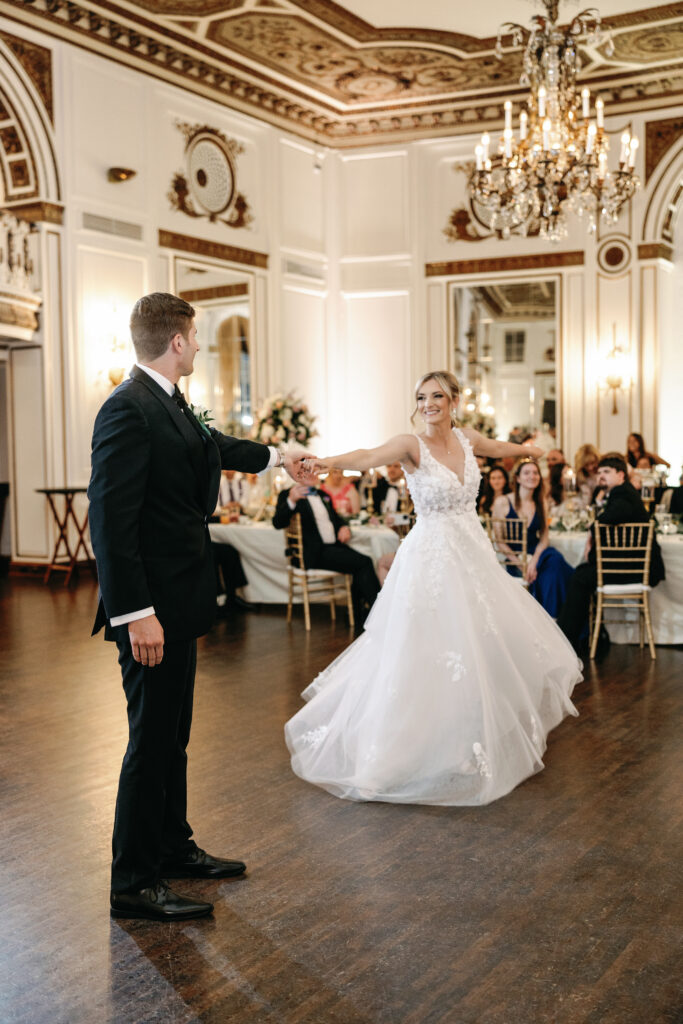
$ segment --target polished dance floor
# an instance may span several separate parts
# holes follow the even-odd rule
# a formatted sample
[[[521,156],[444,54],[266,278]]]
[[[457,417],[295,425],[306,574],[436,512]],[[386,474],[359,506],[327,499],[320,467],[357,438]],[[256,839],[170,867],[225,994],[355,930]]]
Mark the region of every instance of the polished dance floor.
[[[213,918],[174,924],[110,920],[108,910],[109,849],[115,790],[126,734],[124,701],[113,648],[88,634],[95,605],[95,586],[85,578],[71,591],[30,580],[0,580],[1,808],[0,1021],[4,1024],[135,1024],[141,1022],[224,1024],[654,1024],[683,1022],[681,892],[683,650],[659,647],[656,665],[638,648],[615,647],[574,694],[581,718],[566,720],[550,737],[545,770],[502,800],[480,810],[343,803],[292,776],[282,735],[283,722],[300,706],[298,692],[349,640],[341,615],[333,627],[321,608],[309,637],[299,619],[288,629],[281,609],[236,614],[201,641],[190,766],[190,817],[199,843],[213,853],[246,858],[250,874],[237,882],[176,882],[177,889],[216,901]]]

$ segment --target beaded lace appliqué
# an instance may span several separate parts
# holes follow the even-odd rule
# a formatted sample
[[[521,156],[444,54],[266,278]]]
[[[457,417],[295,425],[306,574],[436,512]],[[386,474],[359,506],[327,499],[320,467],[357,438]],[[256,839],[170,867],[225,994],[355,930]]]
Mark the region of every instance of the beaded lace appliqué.
[[[302,734],[301,741],[302,742],[313,749],[317,748],[324,740],[328,732],[328,726],[323,725]]]
[[[485,778],[492,778],[492,775],[488,758],[481,744],[477,742],[473,744],[473,751],[477,764],[480,775]]]

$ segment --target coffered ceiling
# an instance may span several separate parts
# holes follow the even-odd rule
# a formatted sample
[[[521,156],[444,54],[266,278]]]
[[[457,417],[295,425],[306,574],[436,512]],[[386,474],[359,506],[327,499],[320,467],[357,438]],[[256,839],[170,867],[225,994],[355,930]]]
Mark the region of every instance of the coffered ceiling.
[[[501,61],[493,53],[499,23],[515,20],[526,26],[544,8],[531,0],[488,0],[477,4],[454,0],[352,0],[340,4],[324,0],[117,0],[0,0],[0,10],[13,18],[327,145],[349,147],[403,139],[477,131],[502,121],[504,99],[523,100],[525,92],[519,85],[521,53],[507,48]],[[645,6],[641,0],[603,0],[598,7],[614,42],[611,56],[604,42],[583,50],[583,80],[601,93],[612,109],[623,111],[664,106],[683,98],[683,3]],[[583,7],[574,0],[560,4],[560,21],[567,21]]]

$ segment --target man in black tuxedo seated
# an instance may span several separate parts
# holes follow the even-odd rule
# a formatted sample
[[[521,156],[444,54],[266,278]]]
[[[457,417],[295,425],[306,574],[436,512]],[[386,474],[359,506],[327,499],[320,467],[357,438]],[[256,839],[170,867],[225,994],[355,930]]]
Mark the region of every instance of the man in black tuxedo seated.
[[[332,501],[326,493],[313,487],[297,484],[290,489],[279,494],[273,525],[277,529],[287,528],[294,513],[300,514],[306,569],[325,569],[353,575],[352,594],[356,626],[362,625],[379,591],[380,587],[372,559],[347,546],[352,532],[334,509]]]
[[[604,489],[606,501],[597,518],[597,523],[614,524],[648,522],[649,516],[637,491],[628,480],[627,467],[623,458],[615,454],[603,457],[598,464],[598,486]],[[592,527],[587,540],[583,563],[578,566],[570,580],[566,599],[556,622],[578,652],[586,633],[591,597],[597,586],[596,559]],[[666,577],[660,549],[655,536],[652,548],[649,583],[654,586]],[[635,574],[633,578],[620,576],[619,583],[640,582]],[[608,643],[608,637],[605,630],[604,643]]]

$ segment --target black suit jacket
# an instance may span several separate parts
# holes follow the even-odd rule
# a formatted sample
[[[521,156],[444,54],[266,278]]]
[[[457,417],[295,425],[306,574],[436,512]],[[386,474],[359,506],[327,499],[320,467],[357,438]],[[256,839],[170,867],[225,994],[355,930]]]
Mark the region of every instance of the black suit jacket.
[[[607,501],[597,518],[598,522],[604,524],[614,524],[647,522],[650,517],[636,489],[628,481],[623,484],[613,488],[608,495]],[[655,535],[653,541],[649,582],[652,587],[665,578],[665,571],[660,548]],[[594,564],[596,559],[594,543],[589,553],[589,562]],[[615,578],[615,582],[623,582],[623,577],[620,581]]]
[[[127,631],[127,627],[110,628],[110,618],[153,606],[168,641],[194,638],[209,631],[215,612],[215,579],[208,526],[209,517],[216,507],[221,468],[257,473],[267,466],[270,453],[265,445],[226,436],[213,429],[203,441],[188,417],[149,375],[135,366],[130,377],[115,390],[101,408],[96,419],[92,443],[92,473],[88,491],[90,535],[96,559],[100,588],[100,601],[92,634],[107,626],[106,638],[113,639]]]
[[[304,554],[307,565],[314,565],[320,551],[324,544],[316,523],[315,516],[307,498],[302,498],[297,502],[294,510],[290,509],[287,501],[288,491],[283,491],[279,494],[272,525],[277,529],[283,529],[288,526],[293,515],[298,513],[301,519]],[[330,517],[336,537],[340,528],[345,525],[345,520],[340,517],[335,510],[331,499],[326,493],[317,489],[312,489],[322,500]]]

